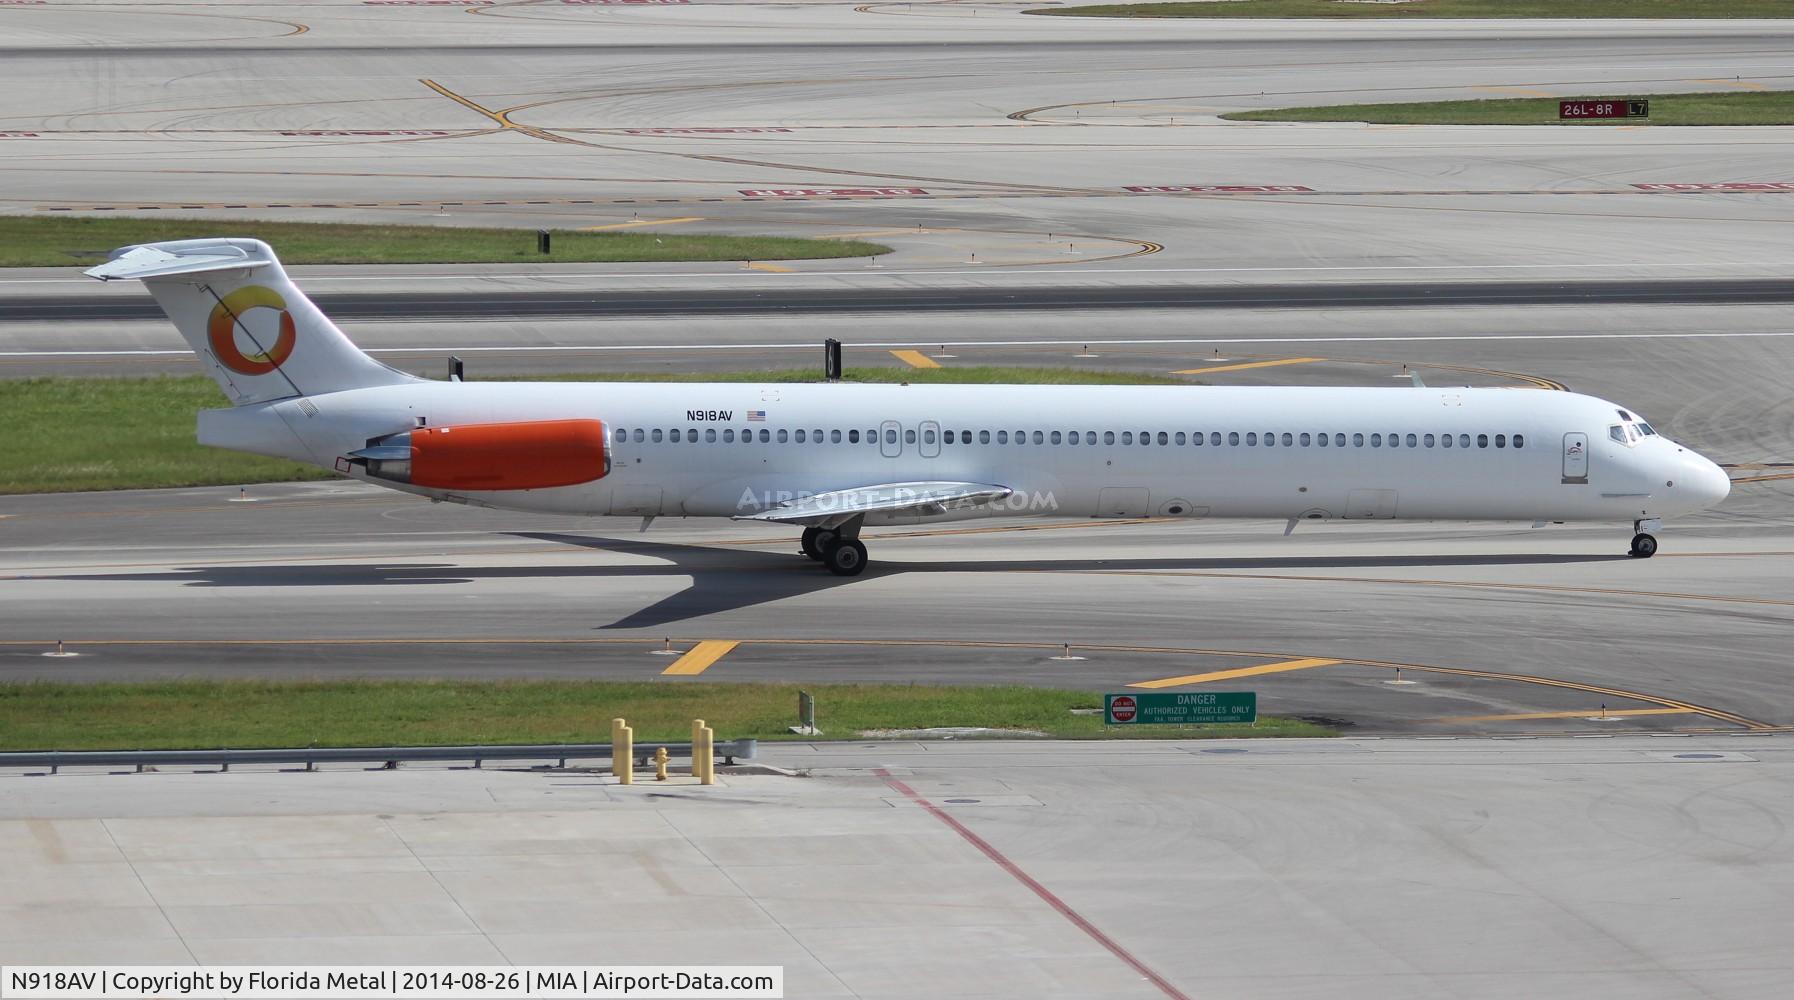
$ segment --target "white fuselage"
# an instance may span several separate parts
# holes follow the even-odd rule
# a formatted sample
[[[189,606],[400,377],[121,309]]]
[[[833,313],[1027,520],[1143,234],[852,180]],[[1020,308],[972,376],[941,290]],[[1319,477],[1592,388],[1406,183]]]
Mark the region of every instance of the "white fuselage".
[[[415,487],[395,487],[435,498],[510,509],[579,515],[730,516],[749,514],[797,497],[876,484],[939,481],[1000,484],[1015,491],[1006,501],[934,515],[878,514],[868,524],[1000,515],[1247,517],[1290,519],[1373,518],[1477,520],[1643,520],[1700,510],[1726,496],[1730,481],[1715,464],[1663,437],[1613,403],[1572,393],[1514,389],[658,383],[465,383],[417,381],[206,412],[201,418],[201,442],[330,466],[375,438],[417,427],[572,418],[602,419],[608,432],[610,472],[589,483],[552,489],[454,494]]]

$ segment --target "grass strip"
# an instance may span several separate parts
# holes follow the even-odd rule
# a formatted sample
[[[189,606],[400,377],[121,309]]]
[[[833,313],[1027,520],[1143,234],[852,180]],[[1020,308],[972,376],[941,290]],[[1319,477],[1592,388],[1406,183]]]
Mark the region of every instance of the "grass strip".
[[[787,727],[795,724],[798,685],[629,681],[184,681],[72,684],[43,682],[0,684],[0,749],[159,749],[608,742],[610,718],[625,717],[635,728],[638,743],[688,740],[692,718],[704,718],[720,738],[791,739]],[[1039,732],[1058,738],[1198,737],[1332,736],[1334,730],[1299,720],[1264,718],[1256,725],[1104,727],[1099,715],[1071,715],[1073,708],[1100,708],[1100,693],[1012,686],[838,685],[803,685],[816,699],[818,724],[827,737],[855,739],[863,732],[971,726]]]
[[[524,229],[288,222],[243,220],[74,216],[58,215],[0,216],[0,267],[54,266],[103,261],[110,250],[132,244],[219,236],[252,237],[274,245],[284,264],[516,263],[745,261],[866,257],[891,252],[889,247],[864,241],[767,236],[552,230],[552,254],[537,253],[537,232]]]
[[[1650,100],[1650,118],[1614,119],[1559,119],[1557,98],[1529,98],[1322,106],[1236,112],[1220,115],[1223,119],[1241,121],[1297,122],[1361,122],[1379,124],[1524,125],[1650,125],[1665,126],[1794,125],[1794,91],[1750,92],[1719,92],[1619,95]],[[1561,98],[1567,99],[1607,99],[1615,94],[1592,98]]]
[[[0,494],[226,485],[333,478],[335,474],[311,466],[200,446],[195,439],[196,412],[229,404],[207,375],[97,378],[50,377],[0,381],[0,413],[6,414],[6,442],[0,453]],[[948,369],[853,368],[843,374],[860,382],[1067,384],[1189,384],[1154,374],[1076,369],[969,367]],[[508,377],[518,380],[661,382],[818,382],[815,368],[711,373],[590,373]]]
[[[1230,2],[1183,2],[1079,6],[1035,9],[1025,13],[1064,16],[1142,18],[1322,18],[1379,19],[1480,18],[1519,19],[1611,19],[1616,18],[1691,19],[1794,18],[1794,0],[1413,0],[1409,2],[1354,2],[1338,0],[1234,0]]]

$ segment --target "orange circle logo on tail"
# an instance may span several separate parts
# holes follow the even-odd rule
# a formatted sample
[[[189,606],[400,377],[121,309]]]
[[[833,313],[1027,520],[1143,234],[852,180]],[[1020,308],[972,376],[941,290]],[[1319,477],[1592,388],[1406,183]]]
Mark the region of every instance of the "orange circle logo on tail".
[[[271,289],[260,286],[248,286],[228,293],[213,309],[208,320],[208,339],[213,354],[220,364],[234,372],[247,375],[263,375],[273,371],[288,359],[296,344],[295,324],[282,297]],[[274,345],[264,352],[246,356],[236,344],[235,331],[237,321],[254,308],[271,308],[279,311],[278,333]]]

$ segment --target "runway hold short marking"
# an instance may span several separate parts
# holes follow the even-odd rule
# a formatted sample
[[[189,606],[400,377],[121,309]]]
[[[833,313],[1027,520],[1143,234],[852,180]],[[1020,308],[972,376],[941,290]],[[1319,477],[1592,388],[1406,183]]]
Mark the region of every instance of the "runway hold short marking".
[[[0,132],[0,139],[13,138],[36,138],[40,137],[38,132]],[[0,4],[4,4],[7,0],[0,0]]]
[[[444,136],[459,135],[469,130],[289,130],[282,130],[279,135],[291,137],[338,137],[361,136]]]
[[[814,197],[818,196],[839,197],[891,197],[928,195],[927,190],[918,188],[838,188],[832,189],[806,188],[804,189],[738,189],[740,194],[749,197]]]
[[[1124,186],[1123,190],[1134,193],[1312,193],[1315,189],[1298,185],[1178,185],[1176,186]]]
[[[1794,192],[1794,182],[1723,182],[1721,183],[1633,183],[1632,187],[1646,191],[1681,192]]]

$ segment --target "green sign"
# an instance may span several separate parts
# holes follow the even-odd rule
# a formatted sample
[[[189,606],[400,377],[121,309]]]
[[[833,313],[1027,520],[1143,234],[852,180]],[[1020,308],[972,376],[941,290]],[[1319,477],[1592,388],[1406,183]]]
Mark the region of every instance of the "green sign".
[[[1112,725],[1152,724],[1199,725],[1226,723],[1255,723],[1257,715],[1256,692],[1184,692],[1179,693],[1127,694],[1105,694],[1105,723]]]

